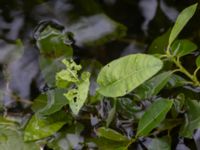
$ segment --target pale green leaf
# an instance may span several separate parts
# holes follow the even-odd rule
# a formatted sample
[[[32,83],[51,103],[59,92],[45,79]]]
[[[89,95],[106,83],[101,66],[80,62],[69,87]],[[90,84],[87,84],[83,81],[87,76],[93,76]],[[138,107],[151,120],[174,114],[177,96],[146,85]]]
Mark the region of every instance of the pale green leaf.
[[[128,93],[140,85],[154,75],[162,68],[163,64],[161,60],[153,56],[144,54],[133,54],[118,59],[113,61],[105,66],[103,68],[100,72],[97,79],[99,86],[98,92],[103,95],[109,97],[117,97],[122,96]]]
[[[101,127],[97,129],[97,134],[99,137],[103,137],[110,140],[115,141],[128,141],[128,138],[124,136],[120,133],[112,129],[103,127]]]
[[[197,2],[196,4],[190,6],[186,8],[181,12],[177,18],[175,23],[171,31],[171,34],[170,34],[168,46],[170,47],[173,42],[184,27],[194,14],[196,10],[197,6]]]
[[[139,123],[137,131],[137,137],[141,136],[145,136],[149,134],[149,132],[150,132],[162,122],[160,121],[163,121],[167,113],[170,109],[172,107],[173,101],[166,99],[162,99],[155,101],[146,111],[140,120]]]
[[[24,142],[23,139],[22,133],[19,131],[12,130],[3,128],[1,128],[0,131],[0,149],[3,150],[40,150],[40,146],[38,145],[34,142]]]
[[[139,99],[151,98],[149,97],[155,96],[162,90],[167,83],[169,79],[172,74],[172,72],[170,71],[166,72],[164,72],[159,74],[155,76],[151,79],[146,82],[145,82],[140,86],[134,90],[135,94],[141,98]]]
[[[76,83],[77,88],[76,89],[72,89],[70,90],[65,94],[64,95],[67,99],[70,107],[72,111],[75,115],[77,115],[84,104],[87,98],[88,93],[89,89],[90,81],[89,82],[90,74],[89,72],[83,72],[81,75],[81,79],[80,81]]]
[[[172,55],[180,57],[190,54],[197,49],[197,45],[190,41],[188,40],[185,39],[181,40],[177,40],[173,43],[171,47],[171,51]]]
[[[170,137],[163,137],[161,138],[154,138],[148,147],[148,150],[171,150],[171,141]]]

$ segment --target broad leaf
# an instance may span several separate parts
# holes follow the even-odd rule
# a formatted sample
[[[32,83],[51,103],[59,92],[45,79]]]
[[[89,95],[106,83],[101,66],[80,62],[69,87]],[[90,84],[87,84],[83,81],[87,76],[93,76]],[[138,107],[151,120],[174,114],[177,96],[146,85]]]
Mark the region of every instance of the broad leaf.
[[[170,109],[172,107],[173,101],[165,99],[161,99],[154,102],[146,111],[140,120],[139,123],[137,131],[137,137],[144,136],[148,135],[149,133],[150,132],[162,122],[160,121],[163,121],[167,113]]]
[[[80,81],[76,83],[77,88],[76,89],[72,89],[68,91],[69,92],[63,95],[67,98],[67,99],[70,107],[73,113],[76,115],[78,114],[80,109],[81,109],[85,102],[86,101],[89,89],[90,81],[89,82],[90,74],[89,72],[83,72],[81,75],[81,79]]]
[[[161,69],[163,65],[162,61],[155,57],[150,55],[142,54],[135,54],[127,56],[126,56],[113,61],[105,66],[103,68],[100,72],[97,79],[99,86],[98,92],[103,95],[109,97],[117,97],[122,96],[128,93],[140,85],[154,75]]]
[[[124,136],[118,132],[112,129],[103,127],[101,127],[97,129],[97,134],[99,137],[103,137],[110,140],[115,141],[128,141],[128,139]]]
[[[40,150],[40,146],[38,145],[34,142],[26,142],[26,144],[23,140],[23,138],[22,134],[18,129],[18,131],[2,128],[0,130],[0,149],[3,150]]]
[[[162,90],[168,81],[170,77],[172,74],[172,72],[170,71],[166,72],[164,72],[155,76],[151,79],[144,83],[133,91],[137,94],[136,95],[140,97],[140,99],[151,98],[149,97],[155,96]]]
[[[172,55],[180,57],[190,54],[197,49],[197,45],[192,42],[188,40],[184,39],[185,40],[177,40],[173,43],[171,47],[171,51]]]
[[[66,115],[60,114],[62,113],[58,113],[53,116],[43,117],[42,117],[38,115],[34,115],[29,121],[25,129],[24,134],[24,140],[27,141],[32,141],[41,139],[52,135],[58,131],[61,127],[69,121]],[[63,119],[64,117],[65,119],[65,120]]]
[[[196,65],[199,69],[200,67],[200,54],[196,59]]]
[[[166,119],[162,122],[161,123],[158,127],[158,129],[159,131],[170,130],[179,125],[183,123],[184,120],[183,119],[179,119],[175,118],[177,119]]]
[[[148,145],[148,150],[171,150],[171,141],[170,137],[163,137],[161,138],[157,138],[153,139],[149,146]]]
[[[62,89],[54,89],[56,90],[51,90],[47,91],[47,96],[48,100],[46,105],[44,106],[46,107],[44,107],[38,111],[41,114],[45,115],[49,115],[54,113],[58,111],[64,106],[67,104],[67,101],[63,94],[66,91]]]
[[[196,4],[190,6],[186,8],[181,12],[177,18],[175,23],[171,31],[171,34],[170,34],[168,46],[170,47],[173,42],[179,34],[184,27],[194,14],[196,10],[197,6],[197,2]]]
[[[187,112],[184,125],[182,127],[180,131],[180,136],[186,137],[188,138],[192,138],[194,130],[200,128],[200,103],[196,100],[192,100],[188,99],[186,102]]]

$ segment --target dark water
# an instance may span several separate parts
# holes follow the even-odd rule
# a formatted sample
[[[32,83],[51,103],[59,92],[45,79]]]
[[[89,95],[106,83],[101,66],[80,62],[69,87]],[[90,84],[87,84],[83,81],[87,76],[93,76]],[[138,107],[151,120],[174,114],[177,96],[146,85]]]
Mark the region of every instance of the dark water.
[[[99,60],[103,64],[121,56],[133,53],[146,52],[147,49],[152,40],[168,29],[172,25],[180,11],[197,1],[193,0],[112,0],[55,0],[5,0],[0,0],[0,91],[1,105],[3,105],[12,112],[20,112],[30,106],[31,102],[41,91],[44,87],[45,84],[41,74],[38,61],[40,54],[35,44],[34,35],[34,30],[41,21],[52,21],[60,24],[65,27],[65,30],[74,32],[75,34],[76,45],[75,50],[75,57],[79,58],[80,60],[90,58]],[[126,26],[127,28],[127,35],[120,39],[110,41],[103,44],[92,45],[92,46],[85,45],[86,42],[92,39],[99,38],[112,30],[112,26],[106,21],[107,17]],[[200,13],[197,13],[181,34],[181,37],[185,37],[191,39],[200,47]],[[20,39],[24,46],[24,48],[16,47],[15,40]],[[83,31],[78,25],[82,23],[86,26]],[[184,64],[188,65],[187,62],[192,60],[192,58],[186,58]],[[197,135],[195,139],[200,139]],[[189,69],[193,67],[192,66],[188,66]]]

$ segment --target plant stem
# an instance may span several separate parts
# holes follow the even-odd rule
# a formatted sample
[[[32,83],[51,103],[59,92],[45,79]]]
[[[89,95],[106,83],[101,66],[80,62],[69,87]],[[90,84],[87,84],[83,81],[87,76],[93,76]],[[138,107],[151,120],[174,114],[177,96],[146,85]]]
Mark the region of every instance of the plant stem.
[[[125,148],[125,150],[128,150],[129,146],[131,146],[131,144],[135,142],[137,139],[136,138],[132,138]]]

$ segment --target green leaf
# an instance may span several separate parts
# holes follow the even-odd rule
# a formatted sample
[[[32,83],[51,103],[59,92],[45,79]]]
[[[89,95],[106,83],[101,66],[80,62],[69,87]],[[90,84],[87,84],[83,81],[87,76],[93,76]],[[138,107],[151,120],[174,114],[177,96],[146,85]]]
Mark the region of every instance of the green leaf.
[[[140,99],[144,99],[149,98],[153,96],[156,96],[164,87],[168,81],[170,77],[172,74],[172,72],[170,71],[166,72],[164,72],[159,74],[155,76],[151,79],[145,82],[140,86],[133,91],[137,94],[136,95],[140,97]]]
[[[0,149],[3,150],[40,150],[39,144],[38,146],[36,143],[32,142],[26,142],[26,144],[23,140],[23,138],[22,134],[18,129],[18,131],[2,128],[0,132]]]
[[[171,49],[172,55],[180,57],[190,54],[197,49],[197,45],[190,41],[185,39],[181,40],[177,40],[172,44]]]
[[[151,54],[163,54],[165,53],[165,49],[167,48],[168,41],[171,30],[170,28],[169,30],[160,36],[155,39],[151,44],[148,50],[148,53]]]
[[[77,115],[84,104],[87,98],[88,93],[89,89],[90,81],[89,82],[90,74],[89,72],[83,72],[81,75],[81,79],[80,81],[76,83],[77,88],[76,89],[72,89],[68,91],[69,92],[63,95],[67,98],[67,99],[70,107],[72,111],[75,115]]]
[[[161,99],[154,102],[146,111],[143,115],[139,122],[138,128],[137,131],[137,137],[143,136],[147,136],[152,130],[153,129],[158,126],[161,122],[162,121],[164,120],[167,113],[170,109],[172,107],[173,101],[165,99]]]
[[[161,123],[158,127],[158,131],[170,130],[179,125],[183,123],[183,119],[179,119],[175,118],[176,119],[166,119],[163,121]]]
[[[181,12],[177,18],[175,23],[171,31],[171,34],[170,34],[168,46],[170,47],[173,42],[184,27],[194,14],[196,10],[197,6],[197,2],[196,4],[190,6],[186,8]]]
[[[39,49],[41,54],[48,58],[57,58],[64,55],[69,57],[70,55],[71,57],[73,52],[71,47],[70,44],[71,43],[68,37],[68,35],[67,33],[63,33],[60,31],[56,29],[51,27],[52,26],[48,26],[38,35],[36,43]]]
[[[124,136],[118,132],[112,129],[103,127],[101,127],[97,129],[97,134],[99,137],[103,137],[110,140],[115,141],[128,141],[128,139]]]
[[[60,89],[54,89],[56,90],[51,90],[47,91],[47,96],[48,98],[47,105],[40,110],[38,112],[43,115],[49,115],[54,113],[58,111],[64,106],[68,103],[66,99],[63,94],[66,90]]]
[[[37,112],[44,108],[47,104],[47,99],[48,101],[47,94],[45,93],[40,94],[36,99],[35,98],[32,105],[31,108],[34,112]]]
[[[97,79],[97,84],[98,82],[99,86],[98,92],[103,95],[109,97],[117,97],[122,96],[128,93],[140,85],[154,75],[162,68],[163,64],[161,60],[153,56],[144,54],[132,54],[134,55],[129,55],[118,59],[111,62],[105,66],[103,68],[100,72]]]
[[[179,131],[180,136],[182,136],[188,138],[192,138],[194,130],[200,128],[200,105],[199,101],[195,100],[190,100],[189,98],[186,102],[186,106],[187,110],[185,119],[185,123],[184,124],[181,128],[180,133]]]
[[[196,65],[199,69],[200,67],[200,54],[196,59]]]
[[[54,116],[42,117],[38,115],[33,115],[31,119],[29,121],[25,129],[24,134],[24,140],[27,141],[32,141],[41,139],[52,135],[56,132],[65,124],[69,121],[65,115],[65,122],[63,118],[61,119],[59,118],[61,114],[57,113],[59,114],[55,114]]]
[[[171,141],[170,137],[164,137],[160,138],[154,138],[151,143],[148,147],[148,150],[171,150]]]
[[[166,87],[168,89],[170,89],[183,86],[185,84],[186,84],[187,81],[185,79],[178,75],[174,74],[173,73],[170,77],[170,79],[169,79],[167,84]]]

